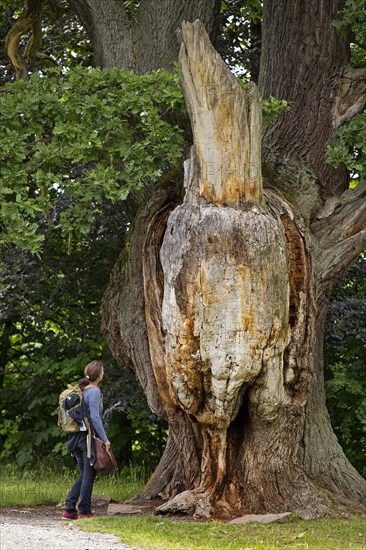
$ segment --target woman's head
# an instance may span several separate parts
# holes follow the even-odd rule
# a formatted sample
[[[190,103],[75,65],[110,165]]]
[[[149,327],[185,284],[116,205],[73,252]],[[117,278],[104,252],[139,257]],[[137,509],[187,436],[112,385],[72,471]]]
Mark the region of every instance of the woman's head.
[[[82,390],[86,387],[91,383],[99,382],[103,379],[104,371],[102,362],[98,360],[94,360],[87,365],[84,370],[84,377],[80,380],[78,385]]]

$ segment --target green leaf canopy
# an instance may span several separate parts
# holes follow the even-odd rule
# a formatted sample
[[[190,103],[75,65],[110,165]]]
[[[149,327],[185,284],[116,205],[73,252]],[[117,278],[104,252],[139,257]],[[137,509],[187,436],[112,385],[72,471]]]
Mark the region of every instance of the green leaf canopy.
[[[139,77],[131,71],[77,67],[64,76],[59,69],[52,69],[45,74],[33,75],[29,82],[20,81],[9,86],[8,91],[0,99],[0,193],[2,226],[1,243],[10,242],[36,253],[41,246],[43,238],[39,231],[39,223],[46,220],[48,224],[61,230],[64,237],[71,232],[79,239],[89,231],[90,224],[100,204],[106,199],[113,202],[125,200],[130,192],[141,190],[147,182],[155,183],[166,169],[180,161],[184,144],[183,132],[176,124],[168,121],[172,112],[184,111],[184,103],[177,75],[161,70]],[[56,214],[54,206],[60,196],[67,207]]]

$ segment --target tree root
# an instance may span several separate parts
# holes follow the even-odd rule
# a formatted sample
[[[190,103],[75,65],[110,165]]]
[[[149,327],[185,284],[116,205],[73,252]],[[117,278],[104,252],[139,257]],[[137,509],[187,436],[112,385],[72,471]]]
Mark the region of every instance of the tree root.
[[[162,505],[155,509],[155,515],[164,514],[185,514],[197,518],[204,518],[206,519],[212,516],[214,511],[210,501],[209,494],[205,493],[187,490],[177,495]]]

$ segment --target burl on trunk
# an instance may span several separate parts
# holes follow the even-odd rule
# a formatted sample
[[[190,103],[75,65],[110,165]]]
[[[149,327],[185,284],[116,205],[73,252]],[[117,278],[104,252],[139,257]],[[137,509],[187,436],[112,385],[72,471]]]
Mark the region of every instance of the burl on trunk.
[[[319,360],[317,319],[321,316],[317,310],[314,247],[310,234],[289,203],[275,189],[263,191],[261,169],[261,107],[254,83],[245,91],[214,50],[201,24],[183,24],[183,42],[180,54],[181,77],[194,136],[191,158],[185,164],[185,196],[179,207],[163,190],[145,210],[139,221],[145,236],[131,243],[135,260],[134,266],[115,273],[110,288],[122,283],[129,292],[133,284],[144,288],[144,293],[121,314],[115,311],[123,304],[123,296],[116,302],[110,289],[105,300],[113,304],[105,315],[104,330],[117,357],[128,354],[153,410],[167,418],[169,425],[169,440],[159,466],[140,497],[151,498],[160,496],[167,501],[158,508],[159,513],[183,512],[202,517],[216,516],[227,517],[248,513],[293,511],[309,517],[336,513],[365,499],[365,483],[346,460],[332,433],[323,398],[312,399],[312,387],[320,378],[314,375],[315,363]],[[138,339],[133,328],[127,328],[128,313],[143,324],[143,333]],[[318,449],[320,431],[328,452]]]

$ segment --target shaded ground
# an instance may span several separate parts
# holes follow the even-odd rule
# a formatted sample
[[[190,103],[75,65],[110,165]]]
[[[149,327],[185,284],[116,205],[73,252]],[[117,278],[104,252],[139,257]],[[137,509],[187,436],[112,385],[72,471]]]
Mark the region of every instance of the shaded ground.
[[[122,503],[118,503],[107,497],[93,493],[92,504],[93,512],[97,515],[145,515],[153,513],[155,507],[161,504],[161,500],[147,502],[136,502],[132,505]],[[33,506],[21,505],[5,507],[0,507],[0,517],[11,517],[15,520],[19,518],[29,517],[34,519],[43,518],[47,518],[57,520],[61,520],[61,516],[63,511],[63,505],[42,504]]]

